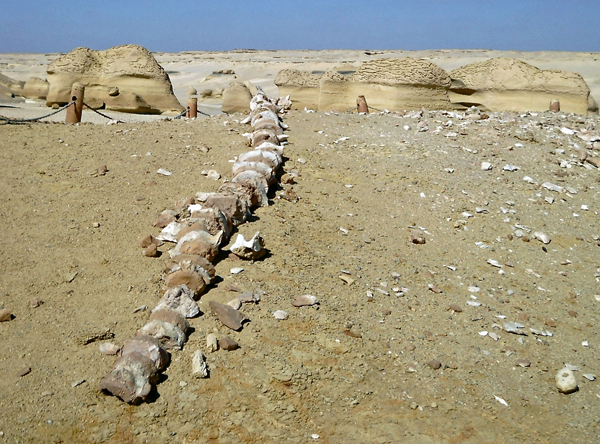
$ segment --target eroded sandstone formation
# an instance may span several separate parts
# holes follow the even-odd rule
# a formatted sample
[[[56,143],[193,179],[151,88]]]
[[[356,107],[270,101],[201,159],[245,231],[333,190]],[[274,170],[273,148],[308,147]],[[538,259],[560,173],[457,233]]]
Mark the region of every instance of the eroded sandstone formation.
[[[53,61],[47,69],[48,81],[50,85],[46,100],[49,107],[56,103],[60,105],[68,103],[72,84],[78,82],[85,86],[85,102],[93,107],[125,112],[157,114],[164,113],[179,113],[184,109],[175,97],[169,77],[148,50],[138,45],[122,45],[103,51],[98,51],[87,48],[77,48]]]
[[[551,99],[559,99],[561,111],[582,114],[590,112],[596,112],[598,108],[584,79],[577,73],[558,70],[542,70],[517,59],[507,58],[496,58],[467,65],[450,72],[452,79],[463,83],[452,88],[449,94],[453,103],[467,107],[474,105],[483,110],[492,111],[543,111],[548,110]]]
[[[423,107],[431,109],[450,109],[451,105],[448,95],[451,79],[443,69],[429,61],[406,57],[407,58],[380,59],[364,62],[354,73],[349,75],[334,71],[329,71],[322,75],[312,74],[294,70],[282,70],[275,79],[275,84],[279,87],[280,95],[290,95],[296,108],[306,107],[323,111],[332,110],[345,111],[356,106],[356,98],[361,94],[367,98],[369,105],[375,108],[393,110],[411,110]]]

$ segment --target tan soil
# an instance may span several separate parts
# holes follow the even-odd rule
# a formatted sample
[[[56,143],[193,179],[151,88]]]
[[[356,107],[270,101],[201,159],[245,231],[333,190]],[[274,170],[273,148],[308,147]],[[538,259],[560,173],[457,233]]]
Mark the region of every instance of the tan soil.
[[[249,129],[236,116],[112,125],[0,125],[2,264],[0,308],[9,308],[16,318],[0,324],[0,420],[1,442],[18,443],[266,443],[397,443],[538,443],[592,443],[600,433],[597,417],[600,388],[581,373],[600,374],[598,312],[600,173],[577,162],[576,145],[586,147],[577,136],[561,134],[559,127],[600,129],[598,118],[544,114],[523,117],[504,115],[473,123],[440,113],[427,113],[421,118],[380,115],[325,114],[294,111],[286,117],[291,144],[285,147],[285,171],[297,170],[296,204],[272,194],[272,205],[261,209],[238,230],[248,238],[260,230],[270,254],[256,262],[234,261],[224,251],[215,266],[220,280],[201,297],[202,317],[189,320],[194,330],[183,350],[175,353],[150,403],[133,407],[98,391],[98,383],[111,369],[115,358],[102,355],[97,347],[112,335],[119,346],[148,320],[148,311],[132,312],[143,304],[153,308],[162,295],[163,268],[168,258],[145,258],[138,242],[143,235],[159,233],[151,223],[177,200],[218,188],[220,183],[199,174],[212,168],[230,179],[232,158],[248,150],[241,134]],[[228,287],[263,293],[259,304],[241,307],[251,320],[239,333],[221,326],[207,307],[209,299],[225,303],[237,296]],[[579,391],[570,395],[558,394],[553,377],[566,362],[578,366]],[[228,335],[241,345],[238,350],[207,353],[206,334]],[[547,233],[553,240],[549,245],[514,237],[514,223]],[[190,362],[197,348],[205,351],[211,378],[193,379]],[[294,308],[290,302],[302,293],[318,296],[319,306]],[[511,335],[494,326],[520,320],[528,336]],[[553,193],[539,185],[547,181],[578,192]],[[411,244],[412,227],[422,227],[426,244]],[[553,331],[553,337],[534,337],[528,327]],[[286,310],[290,319],[278,322],[271,313]],[[417,122],[428,121],[429,132],[417,132]],[[529,369],[515,365],[521,357],[531,361]],[[506,163],[520,167],[516,172],[501,171]],[[169,178],[155,173],[161,167],[174,173]],[[435,359],[442,364],[438,371],[425,364]],[[480,169],[484,161],[494,164],[491,172]],[[505,274],[486,262],[497,259]],[[230,275],[231,267],[244,267],[242,274]],[[447,310],[450,303],[462,307],[462,313]],[[498,333],[498,342],[478,332]],[[474,297],[483,305],[477,307],[465,304]],[[35,298],[44,302],[35,309],[29,303]],[[451,119],[454,126],[435,131]],[[557,322],[553,328],[545,324],[547,317]],[[106,164],[106,175],[94,174]],[[290,184],[276,191],[290,193]],[[538,185],[522,180],[529,175]],[[18,376],[28,366],[32,372]]]

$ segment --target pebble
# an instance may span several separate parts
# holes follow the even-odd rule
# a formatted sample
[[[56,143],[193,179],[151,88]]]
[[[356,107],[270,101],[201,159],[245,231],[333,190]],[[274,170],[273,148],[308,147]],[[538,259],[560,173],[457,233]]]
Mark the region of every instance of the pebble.
[[[426,243],[426,238],[425,240],[424,233],[420,230],[413,230],[411,233],[411,243],[421,245]]]
[[[238,311],[241,307],[242,303],[239,298],[235,298],[227,303],[227,305]]]
[[[107,355],[116,355],[120,349],[120,347],[113,343],[109,342],[105,343],[103,343],[99,345],[99,349],[102,354]]]
[[[150,244],[148,247],[143,250],[143,255],[146,257],[156,257],[160,256],[160,252],[155,244]]]
[[[520,366],[521,367],[530,367],[531,363],[528,359],[524,358],[520,358],[516,360],[516,365]]]
[[[22,377],[30,373],[32,369],[30,369],[32,368],[28,366],[26,367],[25,367],[16,372],[16,376],[18,377]]]
[[[462,307],[456,304],[450,304],[448,307],[448,309],[453,311],[459,313],[463,311]]]
[[[482,162],[481,167],[482,170],[487,171],[491,170],[492,168],[492,164],[488,162]]]
[[[280,320],[284,320],[288,319],[289,316],[288,313],[282,310],[276,310],[273,314],[274,318]]]
[[[578,387],[573,371],[566,367],[560,370],[559,370],[556,376],[556,383],[558,390],[562,393],[568,394],[577,391]]]
[[[427,361],[426,365],[435,370],[441,368],[441,362],[436,360],[432,360],[428,362]]]
[[[5,308],[0,310],[0,322],[4,322],[12,320],[13,316],[10,310]]]
[[[318,301],[316,297],[312,295],[302,295],[300,296],[296,296],[292,302],[292,305],[295,307],[310,306],[314,305],[318,303]]]
[[[237,342],[232,339],[228,336],[224,336],[224,337],[218,340],[218,344],[221,349],[228,351],[236,350],[239,346]]]
[[[230,271],[231,274],[238,274],[245,270],[244,269],[240,267],[234,267],[236,268],[232,268]]]

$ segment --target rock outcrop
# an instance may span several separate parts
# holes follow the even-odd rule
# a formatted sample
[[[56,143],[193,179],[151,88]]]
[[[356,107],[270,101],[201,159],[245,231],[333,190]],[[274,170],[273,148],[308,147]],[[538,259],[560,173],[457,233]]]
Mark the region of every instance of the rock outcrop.
[[[449,73],[454,82],[449,94],[451,101],[459,107],[478,106],[481,110],[496,111],[541,111],[548,110],[551,99],[559,99],[561,111],[582,114],[597,111],[597,106],[590,94],[590,89],[582,77],[576,73],[558,70],[541,70],[518,59],[504,58],[495,58],[489,60],[466,65]]]
[[[84,101],[93,107],[125,112],[158,114],[163,113],[179,113],[184,109],[175,97],[169,77],[148,50],[138,45],[123,45],[100,51],[83,48],[77,48],[53,61],[47,69],[48,79],[50,86],[46,100],[48,105],[69,103],[72,83],[79,82],[86,86]]]
[[[320,89],[320,80],[323,74],[314,74],[293,69],[284,69],[279,71],[274,81],[275,85],[279,88],[279,96],[290,96],[293,100],[293,109],[304,109],[305,107],[311,109],[318,109]]]
[[[393,110],[407,110],[425,107],[433,109],[447,109],[451,107],[448,95],[451,79],[443,69],[427,60],[408,58],[381,59],[365,62],[350,76],[336,71],[329,71],[322,75],[318,75],[292,70],[281,70],[274,83],[279,87],[280,95],[290,95],[296,108],[308,107],[324,111],[329,110],[345,111],[356,106],[356,98],[360,95],[364,95],[369,105],[376,108]]]
[[[223,92],[222,112],[229,114],[241,112],[247,112],[251,110],[249,104],[252,97],[250,90],[246,84],[241,82],[231,82]]]

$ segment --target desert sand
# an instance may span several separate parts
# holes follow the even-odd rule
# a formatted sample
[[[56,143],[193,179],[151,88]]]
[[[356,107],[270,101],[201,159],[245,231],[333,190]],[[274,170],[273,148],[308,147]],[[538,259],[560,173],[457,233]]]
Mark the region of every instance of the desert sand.
[[[135,407],[98,391],[99,381],[111,371],[115,358],[101,354],[98,346],[111,341],[119,346],[144,324],[162,294],[168,245],[160,246],[161,258],[143,257],[139,238],[161,231],[152,225],[158,215],[181,199],[215,190],[232,176],[232,160],[248,149],[242,115],[199,116],[197,120],[167,120],[162,116],[108,113],[126,122],[109,126],[103,117],[85,110],[82,124],[42,123],[0,126],[2,265],[0,308],[11,312],[11,319],[0,323],[0,440],[12,443],[186,443],[341,442],[406,443],[592,443],[600,433],[597,416],[600,368],[598,322],[600,263],[599,193],[600,123],[598,116],[557,113],[470,113],[432,110],[364,115],[294,110],[282,118],[289,127],[283,170],[296,178],[272,190],[268,207],[260,208],[237,230],[248,238],[260,230],[269,253],[259,261],[240,261],[227,254],[235,235],[215,262],[218,279],[200,298],[201,316],[189,320],[193,330],[183,350],[172,352],[172,360],[148,402]],[[156,54],[168,73],[180,102],[185,103],[187,88],[223,88],[232,77],[260,85],[267,94],[276,95],[273,79],[281,67],[321,71],[386,54],[410,55],[400,51],[371,55],[346,51],[252,52]],[[578,71],[599,99],[598,54],[518,53],[518,57],[540,68]],[[260,294],[260,303],[241,308],[250,320],[238,333],[220,324],[208,307],[210,300],[227,303],[241,292]],[[3,55],[0,72],[18,80],[43,75],[46,64],[58,55]],[[409,54],[427,58],[447,70],[490,57],[490,51],[428,51]],[[0,114],[31,118],[49,110],[42,102],[14,100],[0,108]],[[558,393],[554,376],[566,365],[573,369],[579,390],[570,394]],[[206,335],[231,336],[240,346],[239,350],[207,352]],[[196,379],[190,370],[194,351],[203,350],[211,373],[208,379]],[[317,306],[294,308],[290,301],[305,293],[318,297]],[[199,108],[218,115],[217,99]],[[274,319],[275,310],[287,311],[289,319]],[[215,169],[222,177],[215,181],[205,173]],[[173,172],[169,177],[156,173],[160,168]],[[236,74],[211,74],[231,68]],[[63,113],[47,120],[63,122]]]

